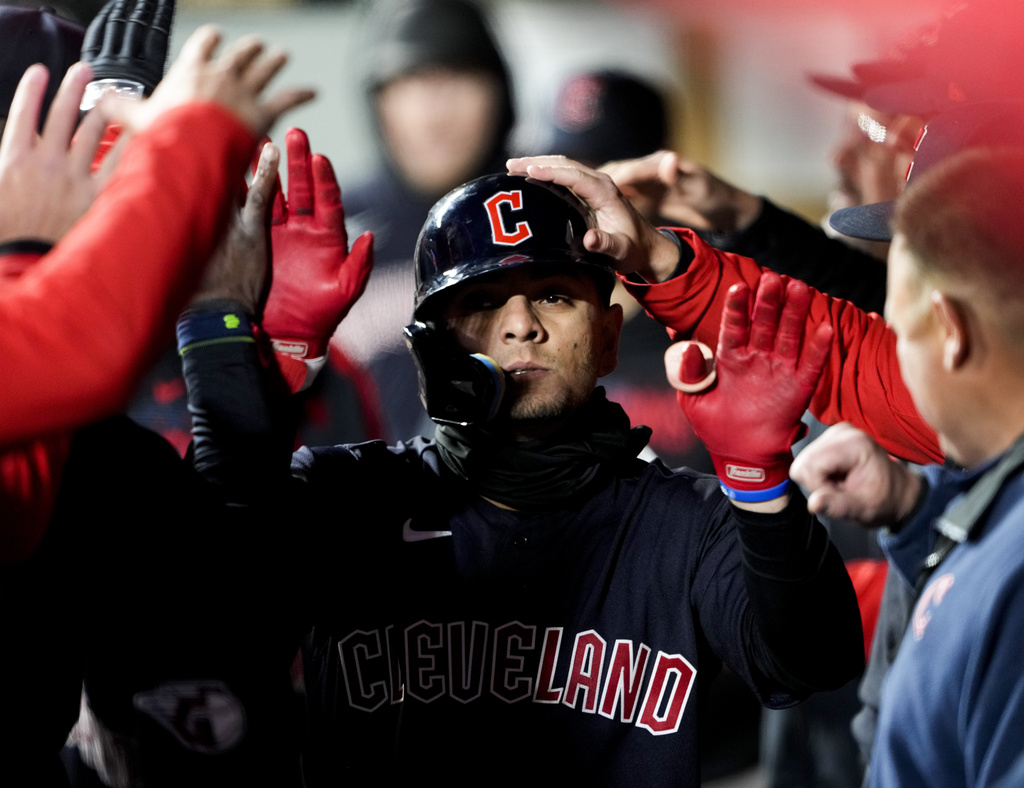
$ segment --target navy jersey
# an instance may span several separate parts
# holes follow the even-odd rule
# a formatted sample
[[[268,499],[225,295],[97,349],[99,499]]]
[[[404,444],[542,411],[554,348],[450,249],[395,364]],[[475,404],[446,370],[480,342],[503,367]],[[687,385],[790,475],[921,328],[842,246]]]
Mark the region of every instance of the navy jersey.
[[[1019,474],[1004,485],[985,516],[962,544],[954,548],[934,571],[917,600],[897,656],[883,684],[877,734],[870,771],[870,786],[925,785],[953,788],[994,785],[1011,772],[1021,752],[1024,728],[1024,676],[1020,669],[1024,629],[1024,479]],[[983,475],[982,469],[960,472],[935,467],[924,469],[930,484],[929,494],[915,518],[886,544],[893,567],[912,578],[932,547],[939,521]]]
[[[724,660],[770,706],[790,705],[815,686],[820,677],[795,679],[780,667],[778,649],[763,636],[768,619],[793,653],[824,648],[834,624],[849,624],[850,598],[842,566],[819,526],[806,517],[767,516],[757,527],[775,529],[771,560],[788,560],[781,584],[776,565],[760,567],[759,546],[741,548],[738,532],[744,528],[713,477],[637,462],[633,472],[614,479],[577,509],[528,513],[505,510],[469,492],[441,463],[432,444],[419,440],[391,449],[380,443],[299,451],[292,472],[306,484],[302,494],[312,506],[313,594],[319,606],[306,654],[306,677],[312,739],[305,761],[309,784],[365,784],[407,777],[443,779],[450,784],[504,784],[567,779],[576,783],[697,786],[699,781],[697,732],[703,693]],[[842,683],[857,671],[859,655],[847,653],[824,668],[832,683]],[[777,606],[802,596],[804,609],[790,609],[799,625],[792,630]],[[814,633],[806,625],[807,604],[821,610],[821,631]],[[764,592],[751,604],[750,583]]]

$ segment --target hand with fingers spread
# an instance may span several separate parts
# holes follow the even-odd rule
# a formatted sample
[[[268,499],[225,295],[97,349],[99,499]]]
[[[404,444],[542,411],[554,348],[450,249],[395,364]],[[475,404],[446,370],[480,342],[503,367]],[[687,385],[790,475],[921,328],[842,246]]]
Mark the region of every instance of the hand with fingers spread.
[[[150,95],[163,76],[167,59],[169,38],[175,9],[175,0],[110,0],[100,11],[90,24],[86,32],[82,48],[82,60],[93,66],[94,82],[110,80],[122,83],[135,83],[141,87],[144,95]]]
[[[302,130],[292,128],[285,134],[288,165],[288,200],[278,191],[274,202],[271,226],[271,286],[263,313],[262,328],[271,339],[278,358],[303,361],[303,367],[326,356],[330,339],[340,322],[365,289],[373,259],[372,232],[361,235],[349,249],[340,189],[329,160],[320,154],[311,155],[308,138]],[[293,376],[283,368],[286,378],[295,391]]]
[[[807,509],[814,513],[854,522],[867,527],[893,526],[901,522],[913,511],[924,486],[923,478],[903,463],[895,460],[865,433],[847,423],[841,423],[831,427],[820,437],[808,445],[796,458],[790,472],[793,479],[808,490]]]
[[[727,296],[714,363],[717,376],[713,386],[693,394],[681,389],[676,396],[692,427],[710,453],[724,491],[733,501],[752,503],[773,500],[785,494],[792,457],[791,447],[803,428],[801,418],[810,401],[827,358],[832,335],[831,326],[820,326],[802,349],[804,321],[811,301],[808,287],[795,279],[787,281],[768,271],[761,276],[751,308],[749,288],[744,284],[733,285]],[[707,375],[708,363],[695,343],[681,343],[666,352],[666,373],[674,386],[697,383]]]
[[[221,40],[220,34],[211,26],[203,26],[191,35],[151,97],[142,102],[119,99],[111,94],[105,95],[97,107],[110,121],[122,124],[130,131],[138,131],[147,127],[164,112],[186,103],[203,101],[217,103],[238,117],[258,138],[267,133],[278,117],[293,108],[311,100],[315,95],[313,91],[301,89],[284,89],[265,97],[265,89],[288,60],[285,52],[274,49],[268,50],[258,38],[251,36],[241,38],[219,55],[214,55]]]
[[[733,186],[693,161],[682,159],[675,152],[659,151],[642,158],[609,163],[601,168],[639,211],[652,222],[667,220],[699,230],[723,233],[739,232],[749,226],[761,212],[763,202],[760,197]]]
[[[87,210],[108,179],[115,160],[93,173],[91,166],[104,131],[104,120],[100,115],[87,116],[76,132],[81,97],[93,74],[87,65],[75,64],[66,74],[52,103],[41,135],[37,134],[40,109],[48,82],[47,69],[40,65],[31,66],[23,75],[12,101],[10,114],[0,145],[0,192],[4,197],[4,209],[0,214],[0,242],[28,239],[56,243]]]
[[[509,173],[524,175],[540,180],[557,183],[567,187],[588,204],[594,213],[596,226],[588,231],[584,238],[584,245],[589,251],[604,254],[616,261],[616,269],[623,273],[636,273],[649,282],[666,280],[676,269],[679,258],[679,250],[675,243],[660,232],[638,212],[622,194],[608,175],[561,156],[539,156],[509,159],[507,163]]]

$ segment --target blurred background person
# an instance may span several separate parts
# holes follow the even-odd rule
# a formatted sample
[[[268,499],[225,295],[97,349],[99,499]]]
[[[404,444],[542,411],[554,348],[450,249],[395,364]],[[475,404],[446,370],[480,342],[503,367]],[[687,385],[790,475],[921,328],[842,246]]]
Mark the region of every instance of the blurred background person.
[[[412,255],[420,228],[434,202],[454,187],[486,173],[504,171],[506,141],[514,121],[512,86],[506,63],[483,10],[467,0],[410,0],[382,5],[371,27],[365,85],[375,122],[384,168],[368,181],[344,189],[347,220],[351,234],[371,229],[376,238],[375,263],[367,290],[339,330],[338,338],[347,354],[373,372],[383,405],[388,439],[434,431],[419,406],[416,371],[400,330],[411,318],[414,293]]]

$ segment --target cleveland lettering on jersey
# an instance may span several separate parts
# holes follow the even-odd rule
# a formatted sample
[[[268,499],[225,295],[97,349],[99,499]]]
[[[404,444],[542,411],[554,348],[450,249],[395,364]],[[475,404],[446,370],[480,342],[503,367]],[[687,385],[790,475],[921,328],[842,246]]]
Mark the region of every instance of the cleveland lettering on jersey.
[[[372,712],[386,705],[411,701],[430,703],[446,697],[465,704],[480,700],[486,693],[507,703],[561,704],[583,713],[596,714],[644,729],[656,736],[678,731],[697,672],[685,657],[660,651],[655,656],[648,645],[618,638],[611,644],[594,630],[577,633],[569,644],[563,627],[549,627],[538,636],[538,628],[515,621],[490,629],[490,625],[480,621],[441,623],[420,621],[399,632],[392,625],[382,629],[353,631],[336,644],[348,703],[352,708]],[[569,660],[560,671],[558,657],[563,647],[571,649]]]

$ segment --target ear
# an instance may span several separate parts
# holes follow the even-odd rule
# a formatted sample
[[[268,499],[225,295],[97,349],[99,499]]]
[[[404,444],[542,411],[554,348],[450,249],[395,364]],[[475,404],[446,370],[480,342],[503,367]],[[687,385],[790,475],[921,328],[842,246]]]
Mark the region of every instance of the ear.
[[[621,305],[614,303],[605,309],[601,319],[601,333],[597,361],[597,369],[598,377],[602,377],[613,372],[617,365],[619,339],[623,323],[623,311]]]
[[[953,372],[962,368],[970,356],[971,350],[971,339],[965,312],[958,302],[946,294],[935,290],[931,296],[932,308],[938,322],[939,328],[942,333],[943,351],[943,366],[946,371]]]

